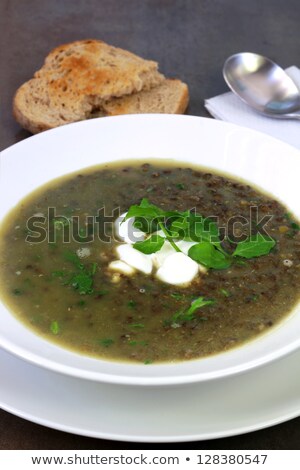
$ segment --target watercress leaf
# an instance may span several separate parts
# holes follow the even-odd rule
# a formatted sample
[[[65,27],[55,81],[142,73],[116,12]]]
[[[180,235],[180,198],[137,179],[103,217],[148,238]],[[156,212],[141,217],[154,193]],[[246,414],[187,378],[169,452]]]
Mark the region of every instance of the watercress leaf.
[[[211,305],[215,303],[215,301],[210,299],[206,299],[203,297],[199,297],[192,302],[190,306],[186,311],[186,315],[189,316],[193,316],[195,311],[196,311],[202,307],[206,306],[207,305]]]
[[[173,315],[170,321],[167,322],[167,325],[174,324],[181,324],[185,322],[194,320],[195,318],[195,312],[199,309],[205,306],[212,305],[215,303],[215,300],[209,299],[205,299],[204,297],[200,297],[196,299],[195,299],[187,309],[184,309],[180,310]]]
[[[122,223],[126,220],[130,218],[135,217],[134,226],[140,230],[146,233],[152,233],[158,230],[159,222],[163,221],[165,226],[169,227],[174,218],[180,217],[182,214],[186,214],[187,212],[183,213],[176,211],[165,211],[157,206],[149,202],[148,198],[143,198],[139,205],[134,205],[130,207],[125,218]]]
[[[140,205],[132,205],[129,209],[127,213],[125,218],[123,219],[122,223],[130,218],[134,218],[134,227],[142,231],[147,234],[152,233],[158,230],[158,221],[164,217],[164,211],[158,207],[150,203],[147,198],[141,200]]]
[[[189,232],[190,223],[189,222],[189,215],[188,215],[183,216],[181,215],[176,217],[174,216],[170,225],[169,230],[170,235],[175,238],[180,238],[185,239],[187,236]]]
[[[164,222],[168,230],[171,231],[171,229],[172,225],[176,222],[184,221],[187,217],[189,213],[189,211],[182,212],[178,211],[166,211],[164,215]]]
[[[212,220],[208,218],[205,218],[197,214],[191,214],[189,218],[190,222],[190,236],[192,241],[207,242],[214,244],[220,244],[219,235],[219,230],[217,224]]]
[[[145,254],[149,254],[154,253],[160,250],[162,247],[166,239],[157,234],[153,234],[146,240],[137,242],[132,246],[136,249]]]
[[[143,198],[140,203],[140,207],[147,208],[154,208],[159,211],[161,211],[161,209],[157,206],[151,203],[147,198]]]
[[[219,236],[219,230],[217,224],[212,220],[208,218],[205,218],[198,214],[189,211],[183,215],[180,215],[175,219],[170,228],[172,236],[183,239],[188,241],[203,242],[207,242],[211,243],[217,247],[221,251],[223,251],[220,241]]]
[[[181,216],[186,215],[187,212],[171,211],[166,211],[151,203],[149,201],[147,198],[143,198],[140,203],[139,207],[146,209],[151,209],[157,213],[157,216],[161,216],[166,218],[167,220],[169,217],[176,216]]]
[[[133,224],[136,229],[140,230],[145,233],[148,234],[155,232],[159,230],[159,221],[160,219],[156,217],[156,218],[147,217],[143,216],[144,217],[135,217],[134,223]]]
[[[252,235],[246,240],[238,244],[232,256],[237,256],[247,258],[247,259],[264,255],[268,254],[275,245],[275,240],[269,237],[259,233],[255,235]]]
[[[164,216],[164,211],[158,207],[152,204],[148,201],[149,200],[145,198],[143,199],[142,199],[139,205],[132,205],[129,209],[124,220],[124,221],[132,217],[142,217],[153,218],[160,217]]]
[[[162,212],[160,216],[155,217],[149,217],[144,215],[143,217],[135,217],[134,227],[141,230],[147,234],[155,232],[159,230],[159,223],[163,223],[165,227],[169,232],[170,236],[180,238],[182,237],[178,236],[177,232],[172,233],[172,229],[171,228],[174,221],[180,220],[185,217],[180,213],[175,211],[165,211],[167,212]]]
[[[157,210],[150,207],[148,208],[144,208],[136,205],[132,205],[129,209],[125,217],[122,222],[122,223],[128,219],[134,217],[142,217],[155,218],[161,214],[157,212]]]
[[[165,237],[174,249],[175,251],[180,252],[182,252],[181,251],[174,241],[173,238],[174,237],[171,237],[168,230],[161,221],[160,223],[159,221],[159,227],[162,231],[164,233]]]
[[[230,266],[232,261],[230,256],[216,249],[215,246],[208,242],[201,242],[195,245],[190,248],[188,252],[188,256],[192,258],[195,261],[199,263],[208,268],[219,269],[225,269]]]

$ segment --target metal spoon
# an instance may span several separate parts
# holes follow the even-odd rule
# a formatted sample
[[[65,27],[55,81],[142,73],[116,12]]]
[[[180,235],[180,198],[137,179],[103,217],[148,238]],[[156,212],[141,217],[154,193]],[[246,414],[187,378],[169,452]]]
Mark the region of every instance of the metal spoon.
[[[284,70],[275,63],[267,58],[257,54],[251,53],[239,53],[229,57],[226,61],[223,68],[223,75],[226,82],[233,92],[241,98],[246,103],[261,113],[274,118],[300,119],[300,94],[299,90],[292,79],[288,76]]]

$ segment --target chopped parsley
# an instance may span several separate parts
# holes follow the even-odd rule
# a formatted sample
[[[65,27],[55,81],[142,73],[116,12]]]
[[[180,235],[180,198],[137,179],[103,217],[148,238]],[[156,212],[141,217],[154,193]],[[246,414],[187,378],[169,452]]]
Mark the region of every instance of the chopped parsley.
[[[145,341],[142,341],[132,340],[127,343],[131,346],[146,346],[149,344]]]
[[[58,322],[56,321],[52,321],[50,325],[50,329],[52,333],[52,334],[56,335],[59,334],[60,330],[60,327]]]
[[[100,345],[106,348],[110,347],[114,342],[114,340],[110,338],[103,338],[105,339],[100,339],[98,342]]]
[[[14,288],[12,292],[14,294],[12,295],[18,296],[22,295],[24,291],[23,290],[18,288]]]
[[[293,237],[300,231],[300,225],[294,221],[293,217],[291,213],[287,213],[284,215],[288,222],[289,226],[291,230],[287,233],[288,236],[292,238]]]
[[[135,328],[143,328],[146,326],[142,323],[132,323],[131,322],[130,327]]]
[[[221,289],[220,290],[220,291],[224,296],[228,298],[229,296],[230,298],[230,294],[231,295],[229,291],[223,288]]]
[[[185,298],[185,294],[180,293],[176,292],[172,293],[171,292],[170,296],[175,299],[177,300],[181,300]]]
[[[68,251],[64,251],[64,258],[72,264],[73,264],[74,271],[53,271],[52,276],[61,278],[64,285],[73,287],[80,295],[85,295],[94,293],[93,282],[94,284],[94,276],[97,270],[97,263],[93,263],[88,267],[83,264],[78,256],[74,252]]]

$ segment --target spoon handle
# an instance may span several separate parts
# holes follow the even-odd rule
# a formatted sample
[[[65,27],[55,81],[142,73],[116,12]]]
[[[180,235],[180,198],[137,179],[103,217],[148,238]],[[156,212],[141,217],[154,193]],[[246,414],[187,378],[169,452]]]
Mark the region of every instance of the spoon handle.
[[[290,113],[284,116],[288,119],[293,119],[300,120],[300,112],[298,113]]]
[[[280,119],[291,120],[300,120],[300,112],[295,113],[281,114],[271,114],[263,112],[264,116],[270,117],[272,118],[276,118],[276,120]]]

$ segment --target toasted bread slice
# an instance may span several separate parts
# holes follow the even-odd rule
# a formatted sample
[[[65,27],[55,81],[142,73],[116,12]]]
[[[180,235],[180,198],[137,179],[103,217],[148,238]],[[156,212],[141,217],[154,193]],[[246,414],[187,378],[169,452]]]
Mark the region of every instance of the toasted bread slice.
[[[189,97],[188,86],[180,80],[174,79],[165,79],[161,84],[149,90],[143,91],[122,97],[112,99],[102,105],[102,110],[104,115],[111,116],[123,114],[148,113],[156,113],[179,114],[184,113],[188,105]]]
[[[164,78],[158,71],[158,64],[153,61],[145,60],[127,51],[109,45],[99,40],[86,40],[75,42],[57,47],[48,55],[42,68],[35,73],[34,77],[19,88],[14,98],[13,108],[15,117],[22,126],[33,133],[87,118],[92,112],[94,108],[100,107],[102,103],[113,98],[149,89],[161,83]]]

